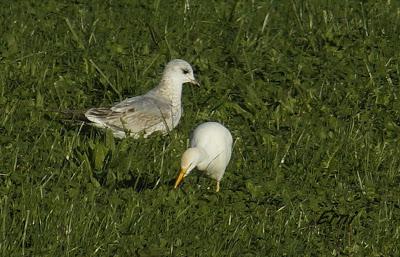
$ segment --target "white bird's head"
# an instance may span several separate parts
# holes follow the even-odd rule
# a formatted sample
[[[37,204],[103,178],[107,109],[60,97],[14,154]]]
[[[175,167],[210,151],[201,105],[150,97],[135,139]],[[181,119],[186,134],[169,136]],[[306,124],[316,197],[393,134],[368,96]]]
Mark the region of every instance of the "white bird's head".
[[[175,183],[175,187],[176,189],[179,185],[187,175],[189,175],[192,170],[201,162],[203,157],[203,153],[200,149],[196,148],[188,148],[183,154],[181,160],[181,166],[180,171]]]
[[[199,86],[199,84],[194,77],[193,69],[189,63],[183,60],[179,59],[174,59],[169,62],[166,66],[163,73],[163,78],[168,79],[172,79],[181,83],[190,83]]]

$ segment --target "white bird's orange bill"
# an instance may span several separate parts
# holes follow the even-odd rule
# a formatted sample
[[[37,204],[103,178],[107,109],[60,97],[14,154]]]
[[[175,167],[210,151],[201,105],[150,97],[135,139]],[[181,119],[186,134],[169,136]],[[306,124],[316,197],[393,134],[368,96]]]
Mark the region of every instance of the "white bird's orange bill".
[[[184,176],[186,172],[186,169],[181,168],[180,171],[180,172],[176,180],[174,188],[177,188],[183,180]]]

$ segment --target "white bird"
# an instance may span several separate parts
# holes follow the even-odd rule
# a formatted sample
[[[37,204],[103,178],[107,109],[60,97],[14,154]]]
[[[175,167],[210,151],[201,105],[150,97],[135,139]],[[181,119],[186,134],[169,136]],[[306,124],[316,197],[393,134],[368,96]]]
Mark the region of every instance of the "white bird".
[[[225,172],[225,170],[230,160],[232,151],[232,136],[228,129],[219,123],[217,122],[206,122],[199,125],[193,132],[190,142],[190,147],[182,154],[180,172],[175,183],[175,188],[177,188],[182,181],[196,166],[198,170],[205,171],[206,175],[216,180],[216,192],[219,192],[220,188],[220,182]]]
[[[85,112],[85,117],[96,127],[111,129],[114,136],[118,138],[123,138],[127,136],[132,136],[136,138],[142,134],[145,138],[154,132],[160,131],[164,134],[167,133],[177,126],[181,117],[182,111],[181,103],[182,85],[186,82],[199,85],[195,79],[191,65],[185,61],[180,59],[176,59],[169,62],[164,69],[161,80],[157,86],[145,94],[126,99],[110,108],[91,108]]]

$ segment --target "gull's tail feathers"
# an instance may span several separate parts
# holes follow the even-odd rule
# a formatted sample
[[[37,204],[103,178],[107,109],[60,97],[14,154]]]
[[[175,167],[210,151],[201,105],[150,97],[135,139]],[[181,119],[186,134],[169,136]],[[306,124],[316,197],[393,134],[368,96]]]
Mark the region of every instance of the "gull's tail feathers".
[[[111,126],[112,127],[114,122],[117,121],[119,122],[121,113],[115,112],[108,108],[91,108],[84,113],[86,119],[92,123],[92,125],[94,125],[98,127],[107,127]]]
[[[104,118],[109,116],[112,115],[113,111],[109,108],[91,108],[84,113],[85,117],[89,120],[100,118]]]

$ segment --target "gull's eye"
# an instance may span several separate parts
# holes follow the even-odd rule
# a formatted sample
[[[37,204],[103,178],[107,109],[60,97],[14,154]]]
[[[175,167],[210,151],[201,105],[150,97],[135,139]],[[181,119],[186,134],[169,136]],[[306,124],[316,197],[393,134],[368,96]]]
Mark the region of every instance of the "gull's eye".
[[[182,69],[182,71],[184,74],[188,74],[189,72],[189,70],[187,69]]]

